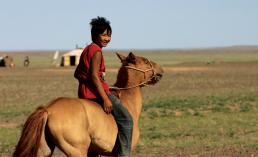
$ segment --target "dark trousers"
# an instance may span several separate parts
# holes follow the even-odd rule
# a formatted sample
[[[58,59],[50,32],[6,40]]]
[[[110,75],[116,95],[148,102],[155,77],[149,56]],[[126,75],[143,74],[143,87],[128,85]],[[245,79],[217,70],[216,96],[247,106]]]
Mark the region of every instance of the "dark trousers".
[[[108,95],[112,103],[112,113],[116,121],[118,128],[117,143],[118,141],[119,147],[117,151],[116,156],[117,157],[130,157],[131,153],[131,144],[132,138],[133,124],[133,120],[130,114],[127,109],[123,106],[120,100],[115,96],[111,94],[109,95]],[[95,101],[101,104],[102,106],[102,102],[98,99],[93,99],[93,101]]]

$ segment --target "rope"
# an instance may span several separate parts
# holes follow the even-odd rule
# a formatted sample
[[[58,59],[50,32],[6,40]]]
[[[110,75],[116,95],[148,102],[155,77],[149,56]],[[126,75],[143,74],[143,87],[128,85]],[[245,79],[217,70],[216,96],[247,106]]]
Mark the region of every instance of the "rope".
[[[135,88],[141,86],[148,86],[147,82],[151,80],[151,79],[155,77],[155,72],[152,65],[150,61],[148,60],[149,65],[150,63],[150,69],[148,69],[144,70],[139,68],[128,66],[122,66],[129,69],[131,69],[136,70],[144,73],[144,79],[146,78],[145,73],[149,71],[152,71],[153,73],[151,77],[147,80],[143,81],[143,82],[133,86],[129,87],[117,87],[113,86],[109,88],[115,90],[123,90]]]

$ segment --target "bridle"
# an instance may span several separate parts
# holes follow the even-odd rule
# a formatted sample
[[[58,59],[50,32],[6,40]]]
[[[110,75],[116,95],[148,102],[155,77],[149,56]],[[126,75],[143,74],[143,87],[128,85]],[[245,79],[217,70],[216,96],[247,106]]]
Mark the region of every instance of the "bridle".
[[[125,68],[134,70],[144,73],[144,78],[145,80],[142,82],[136,85],[135,85],[128,87],[121,88],[119,87],[110,87],[110,89],[119,90],[124,90],[133,88],[138,87],[146,86],[148,85],[147,83],[153,79],[155,77],[156,73],[153,67],[153,66],[149,60],[147,58],[148,63],[150,66],[151,67],[145,70],[138,68],[130,66],[121,66]],[[152,71],[152,76],[148,79],[146,80],[146,73],[150,71]]]

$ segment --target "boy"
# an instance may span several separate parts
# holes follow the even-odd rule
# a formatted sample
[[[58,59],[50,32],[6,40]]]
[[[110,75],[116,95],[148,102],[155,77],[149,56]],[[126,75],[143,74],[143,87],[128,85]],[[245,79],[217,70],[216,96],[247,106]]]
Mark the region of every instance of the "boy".
[[[127,110],[121,103],[119,99],[110,93],[108,84],[104,81],[105,70],[105,66],[104,59],[102,53],[102,48],[107,46],[111,39],[112,30],[109,22],[103,17],[98,17],[92,19],[90,23],[91,27],[91,33],[92,43],[86,47],[83,51],[81,55],[79,64],[75,70],[74,77],[78,79],[79,83],[78,94],[79,98],[85,99],[89,99],[93,101],[98,102],[103,107],[104,111],[108,114],[112,113],[116,121],[118,128],[118,134],[117,139],[119,146],[116,156],[121,157],[130,157],[133,123],[132,118],[130,114]]]

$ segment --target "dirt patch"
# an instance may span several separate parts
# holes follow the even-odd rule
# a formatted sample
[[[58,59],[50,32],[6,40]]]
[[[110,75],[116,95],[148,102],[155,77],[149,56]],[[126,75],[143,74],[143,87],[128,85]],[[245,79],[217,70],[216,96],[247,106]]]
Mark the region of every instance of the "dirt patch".
[[[31,75],[42,75],[42,73],[49,75],[53,74],[58,75],[68,74],[69,75],[74,73],[75,69],[73,68],[54,68],[36,69],[31,69],[19,68],[15,69],[1,69],[0,77],[3,76],[22,76],[26,74]],[[196,71],[200,72],[201,71],[210,71],[215,70],[215,68],[205,67],[163,67],[164,71],[167,72],[183,72]],[[108,73],[118,73],[118,68],[107,68],[106,71]]]
[[[42,72],[45,72],[51,74],[51,73],[54,74],[52,73],[57,74],[73,74],[75,70],[76,69],[70,68],[48,68],[46,69],[42,69]]]
[[[18,125],[14,123],[0,123],[0,128],[16,128]]]
[[[163,70],[166,72],[182,72],[197,71],[208,71],[215,70],[215,68],[205,67],[163,67]],[[118,72],[118,69],[116,68],[110,68],[105,71],[109,72]]]
[[[171,72],[182,72],[197,71],[208,71],[215,70],[214,68],[206,67],[165,67],[163,68],[166,73],[166,71]]]

